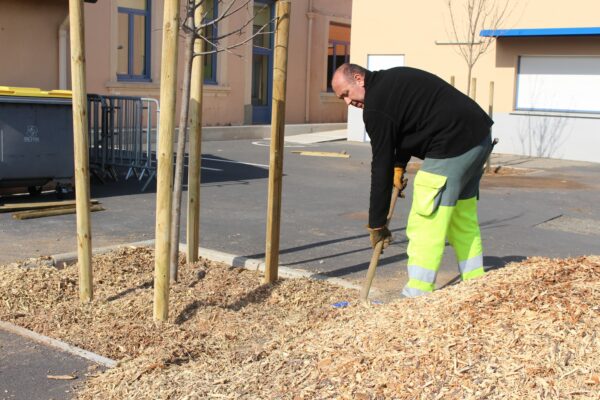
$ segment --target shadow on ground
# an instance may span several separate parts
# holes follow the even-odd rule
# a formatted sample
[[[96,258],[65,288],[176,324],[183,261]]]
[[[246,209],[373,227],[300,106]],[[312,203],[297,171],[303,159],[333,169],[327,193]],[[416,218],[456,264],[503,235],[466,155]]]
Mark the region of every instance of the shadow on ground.
[[[243,163],[238,161],[221,157],[211,154],[203,154],[202,159],[201,182],[202,186],[213,185],[219,186],[224,185],[241,185],[248,184],[249,180],[263,179],[267,179],[269,172],[267,167]],[[133,174],[127,179],[128,168],[121,168],[117,173],[117,180],[115,181],[110,174],[104,174],[101,180],[97,173],[92,182],[92,196],[97,198],[127,195],[133,195],[143,193],[156,193],[156,177],[150,178],[147,173],[137,176]],[[187,179],[188,171],[187,156],[183,173],[183,178],[184,190],[187,190]],[[148,185],[144,189],[144,185],[149,181]]]

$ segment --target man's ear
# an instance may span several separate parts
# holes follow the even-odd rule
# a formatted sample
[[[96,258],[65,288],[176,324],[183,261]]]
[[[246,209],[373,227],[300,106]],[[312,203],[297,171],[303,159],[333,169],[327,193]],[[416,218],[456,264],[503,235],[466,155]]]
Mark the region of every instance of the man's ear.
[[[364,87],[364,76],[360,74],[356,73],[353,76],[354,79],[357,85],[361,87]]]

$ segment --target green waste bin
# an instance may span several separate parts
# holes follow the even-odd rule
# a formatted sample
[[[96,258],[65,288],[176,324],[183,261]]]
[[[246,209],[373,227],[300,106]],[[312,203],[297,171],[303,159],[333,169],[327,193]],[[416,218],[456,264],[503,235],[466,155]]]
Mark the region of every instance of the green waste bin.
[[[40,187],[53,180],[59,183],[70,182],[74,174],[71,91],[44,91],[33,88],[19,88],[0,86],[0,188],[25,187],[33,188]]]

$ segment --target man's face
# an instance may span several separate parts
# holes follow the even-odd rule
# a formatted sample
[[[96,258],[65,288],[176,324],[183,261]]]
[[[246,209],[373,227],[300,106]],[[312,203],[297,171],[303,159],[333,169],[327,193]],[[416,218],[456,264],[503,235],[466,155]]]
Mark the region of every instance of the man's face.
[[[354,74],[353,79],[349,81],[344,74],[337,72],[332,79],[332,88],[338,98],[344,100],[349,105],[359,108],[364,108],[365,87],[364,86],[364,77],[359,74]]]

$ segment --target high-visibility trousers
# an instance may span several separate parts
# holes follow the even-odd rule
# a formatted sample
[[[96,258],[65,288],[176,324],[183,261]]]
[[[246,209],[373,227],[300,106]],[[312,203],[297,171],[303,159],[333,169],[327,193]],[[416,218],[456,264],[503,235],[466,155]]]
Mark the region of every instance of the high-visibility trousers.
[[[460,156],[444,159],[425,159],[414,180],[413,199],[406,231],[409,242],[407,250],[408,256],[408,282],[401,293],[409,298],[429,293],[434,290],[437,273],[443,256],[446,240],[451,244],[455,251],[462,280],[472,279],[484,274],[482,244],[477,214],[477,205],[479,194],[479,184],[486,160],[491,151],[491,137],[489,136],[479,145]]]

